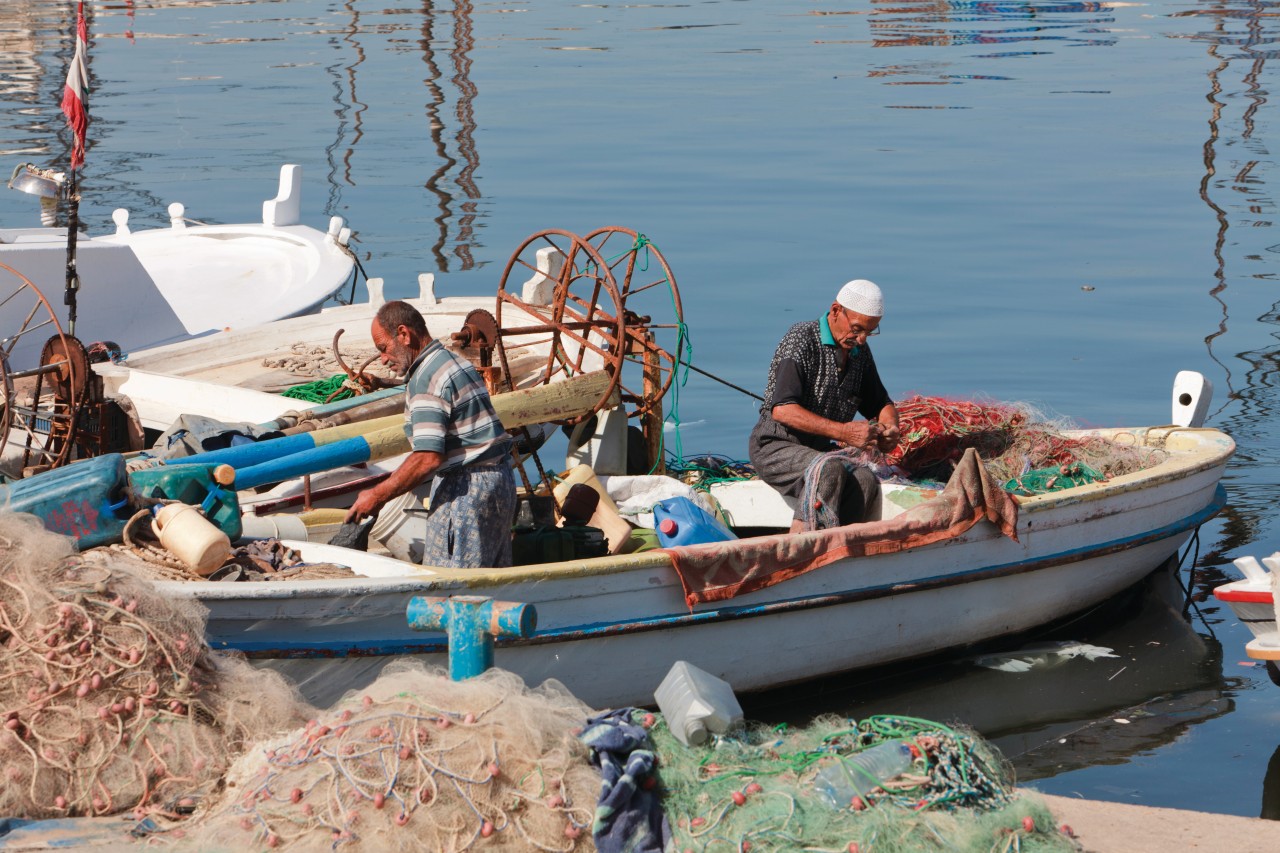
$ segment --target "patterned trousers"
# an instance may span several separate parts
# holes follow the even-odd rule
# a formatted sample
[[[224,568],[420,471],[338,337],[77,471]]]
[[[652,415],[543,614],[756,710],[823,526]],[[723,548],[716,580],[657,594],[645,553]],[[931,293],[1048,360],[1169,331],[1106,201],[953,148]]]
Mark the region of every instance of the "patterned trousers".
[[[497,463],[465,466],[441,474],[432,501],[432,509],[427,521],[422,565],[462,568],[506,567],[511,565],[512,556],[511,543],[516,504],[515,484],[510,464],[505,460]]]

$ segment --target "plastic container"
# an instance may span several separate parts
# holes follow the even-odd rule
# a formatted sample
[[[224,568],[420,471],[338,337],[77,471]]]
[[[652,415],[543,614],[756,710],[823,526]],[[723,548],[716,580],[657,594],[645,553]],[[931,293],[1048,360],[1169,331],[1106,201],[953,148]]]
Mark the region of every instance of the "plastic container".
[[[431,480],[393,499],[382,507],[371,529],[370,538],[381,543],[391,555],[398,559],[417,564],[421,563],[425,547],[427,516],[422,510],[431,493]]]
[[[720,520],[686,497],[679,496],[657,502],[652,509],[659,541],[662,547],[683,546],[733,540],[737,538]]]
[[[637,528],[632,530],[629,538],[621,550],[622,554],[636,553],[653,550],[660,547],[656,531],[650,528]]]
[[[304,520],[297,515],[283,513],[260,516],[247,512],[241,519],[242,523],[241,539],[280,539],[308,541],[308,532]]]
[[[234,484],[223,487],[216,478],[220,464],[187,464],[183,463],[139,470],[128,474],[130,486],[137,495],[145,499],[172,500],[203,508],[207,519],[218,527],[231,539],[239,539],[242,533],[241,512]]]
[[[699,745],[706,741],[710,733],[722,734],[743,724],[743,711],[731,687],[727,682],[684,661],[678,661],[672,667],[656,691],[655,698],[671,732],[685,745]]]
[[[822,800],[834,809],[844,809],[849,807],[854,797],[863,797],[871,790],[909,770],[913,761],[913,754],[909,745],[901,740],[891,740],[876,745],[861,752],[846,756],[837,756],[835,761],[821,768],[814,782],[814,788]]]
[[[152,522],[153,529],[164,547],[199,575],[208,576],[222,565],[230,555],[232,550],[228,536],[202,515],[196,507],[184,504],[175,503],[162,506],[156,514]]]
[[[553,491],[557,501],[563,504],[573,486],[581,483],[589,486],[599,494],[599,501],[587,524],[603,531],[609,543],[609,553],[613,554],[620,553],[630,536],[631,526],[619,513],[616,504],[608,494],[590,467],[584,464],[577,466],[566,473],[561,482],[556,484]]]
[[[0,487],[0,507],[15,512],[29,513],[39,517],[48,530],[75,538],[79,550],[122,541],[124,526],[133,512],[126,498],[126,465],[121,454],[109,454],[41,473]]]

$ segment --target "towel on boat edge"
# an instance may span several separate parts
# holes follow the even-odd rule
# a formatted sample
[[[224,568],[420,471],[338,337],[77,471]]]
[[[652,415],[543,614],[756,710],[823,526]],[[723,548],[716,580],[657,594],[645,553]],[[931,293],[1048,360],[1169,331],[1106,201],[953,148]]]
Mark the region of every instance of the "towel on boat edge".
[[[996,524],[1003,535],[1017,542],[1018,502],[990,477],[973,447],[966,450],[943,491],[937,497],[921,503],[888,520],[862,523],[798,534],[786,534],[665,549],[681,579],[688,605],[724,600],[770,586],[846,558],[899,552],[959,536],[984,519]]]

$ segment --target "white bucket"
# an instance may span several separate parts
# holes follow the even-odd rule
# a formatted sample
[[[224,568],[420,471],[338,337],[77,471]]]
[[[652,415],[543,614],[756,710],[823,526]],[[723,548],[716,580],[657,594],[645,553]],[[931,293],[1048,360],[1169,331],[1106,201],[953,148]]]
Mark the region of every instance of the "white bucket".
[[[417,564],[421,563],[425,547],[426,515],[422,512],[405,512],[409,509],[422,510],[431,492],[431,480],[413,490],[390,501],[382,507],[370,531],[370,538],[381,543],[391,555],[398,559]]]
[[[232,550],[228,536],[203,516],[196,507],[184,504],[176,503],[164,505],[152,521],[153,530],[164,547],[199,575],[207,576],[221,566],[230,555]]]

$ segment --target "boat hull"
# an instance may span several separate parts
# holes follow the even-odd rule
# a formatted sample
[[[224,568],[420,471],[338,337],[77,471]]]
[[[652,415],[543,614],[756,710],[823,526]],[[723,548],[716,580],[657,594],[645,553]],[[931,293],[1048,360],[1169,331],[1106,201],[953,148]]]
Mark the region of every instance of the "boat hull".
[[[923,656],[1023,631],[1093,606],[1137,582],[1176,551],[1226,500],[1217,483],[1234,444],[1215,430],[1186,430],[1176,440],[1171,427],[1159,435],[1143,430],[1142,440],[1187,445],[1158,467],[1103,483],[1021,501],[1017,542],[983,522],[955,539],[891,554],[846,559],[732,600],[687,608],[679,578],[664,552],[501,570],[430,570],[362,554],[358,570],[381,577],[285,584],[168,584],[172,594],[197,597],[210,608],[209,637],[214,648],[236,649],[291,676],[313,701],[327,701],[366,682],[396,655],[416,655],[444,664],[446,636],[409,631],[404,613],[412,596],[479,595],[536,606],[538,629],[530,639],[500,643],[495,662],[534,683],[556,678],[590,705],[609,706],[652,702],[652,692],[673,662],[682,658],[725,679],[742,692]],[[351,552],[298,542],[308,560],[342,562]]]

